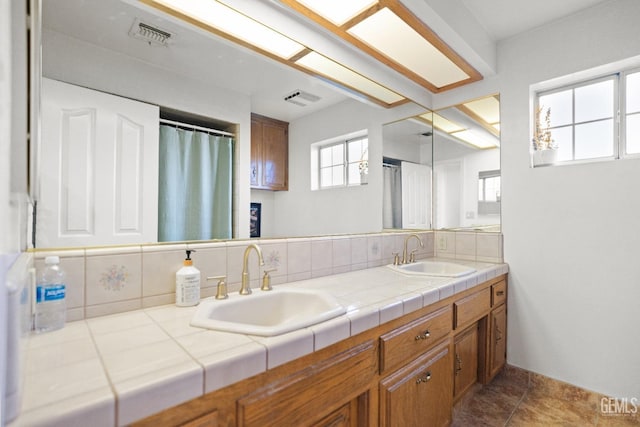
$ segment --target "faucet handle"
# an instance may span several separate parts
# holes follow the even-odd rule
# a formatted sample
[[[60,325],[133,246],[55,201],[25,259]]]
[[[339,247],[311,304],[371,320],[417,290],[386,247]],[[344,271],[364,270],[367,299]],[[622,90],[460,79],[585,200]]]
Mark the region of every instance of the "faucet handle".
[[[215,299],[221,300],[223,299],[227,299],[228,297],[227,286],[225,281],[226,277],[226,276],[222,275],[224,276],[213,276],[207,277],[207,281],[210,280],[218,280],[217,289]]]
[[[396,266],[401,264],[400,261],[400,259],[399,252],[393,252],[391,253],[395,256],[394,257],[393,265],[397,265]]]
[[[416,259],[416,257],[415,255],[417,250],[413,250],[410,252],[409,263],[414,263]]]
[[[271,272],[278,271],[276,270],[278,269],[275,268],[271,269],[265,269],[264,272],[264,277],[263,275],[261,290],[264,291],[269,291],[274,289],[271,285],[271,278],[269,274]]]

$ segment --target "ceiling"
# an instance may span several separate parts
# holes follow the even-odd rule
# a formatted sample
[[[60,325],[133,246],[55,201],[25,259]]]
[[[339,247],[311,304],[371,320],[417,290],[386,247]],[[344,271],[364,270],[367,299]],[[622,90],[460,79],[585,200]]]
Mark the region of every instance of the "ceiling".
[[[43,2],[44,49],[47,49],[47,37],[62,35],[85,41],[97,47],[108,49],[189,78],[229,89],[250,97],[253,112],[288,121],[298,118],[355,96],[326,82],[267,58],[171,17],[162,15],[132,0],[61,0]],[[457,2],[468,9],[494,41],[507,38],[603,2],[598,0],[447,0]],[[143,41],[132,38],[128,34],[135,18],[175,34],[169,47],[151,46]],[[317,96],[320,100],[303,107],[284,101],[284,97],[299,89]],[[429,4],[438,0],[406,0]],[[47,72],[47,55],[43,54],[44,61],[43,68]],[[406,83],[397,76],[401,86]],[[358,51],[351,54],[357,57]]]

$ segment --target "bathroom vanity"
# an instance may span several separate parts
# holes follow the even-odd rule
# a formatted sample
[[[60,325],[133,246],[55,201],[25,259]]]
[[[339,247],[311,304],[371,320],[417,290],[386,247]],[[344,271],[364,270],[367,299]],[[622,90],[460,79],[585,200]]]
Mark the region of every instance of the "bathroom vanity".
[[[178,425],[193,426],[291,426],[298,425],[321,426],[445,426],[451,422],[453,405],[475,382],[488,383],[499,371],[506,361],[506,273],[495,277],[434,303],[297,359],[134,423],[138,426]]]

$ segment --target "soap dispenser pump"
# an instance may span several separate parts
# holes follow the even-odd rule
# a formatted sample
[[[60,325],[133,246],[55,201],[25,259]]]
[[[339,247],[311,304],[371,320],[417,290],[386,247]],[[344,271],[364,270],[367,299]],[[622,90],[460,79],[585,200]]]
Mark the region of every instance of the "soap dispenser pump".
[[[186,258],[183,263],[183,267],[176,273],[176,306],[194,306],[198,304],[200,300],[200,287],[201,275],[199,270],[193,266],[193,262],[190,257],[191,253],[196,251],[194,250],[186,250]]]

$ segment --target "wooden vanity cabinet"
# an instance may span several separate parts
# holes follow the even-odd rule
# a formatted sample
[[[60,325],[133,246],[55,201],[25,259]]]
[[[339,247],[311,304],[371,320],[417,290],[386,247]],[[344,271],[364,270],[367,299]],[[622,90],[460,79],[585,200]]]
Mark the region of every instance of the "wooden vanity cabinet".
[[[449,340],[445,341],[409,364],[383,379],[380,383],[379,418],[381,427],[391,427],[446,426],[450,424],[452,415],[452,395],[451,354]]]
[[[251,188],[271,190],[288,190],[288,123],[256,114],[251,114],[251,143],[250,182]]]
[[[506,279],[502,276],[417,311],[368,330],[310,354],[136,422],[133,426],[245,427],[290,426],[337,427],[393,426],[404,427],[445,426],[451,424],[453,403],[469,391],[476,382],[486,383],[498,373],[506,361]]]

